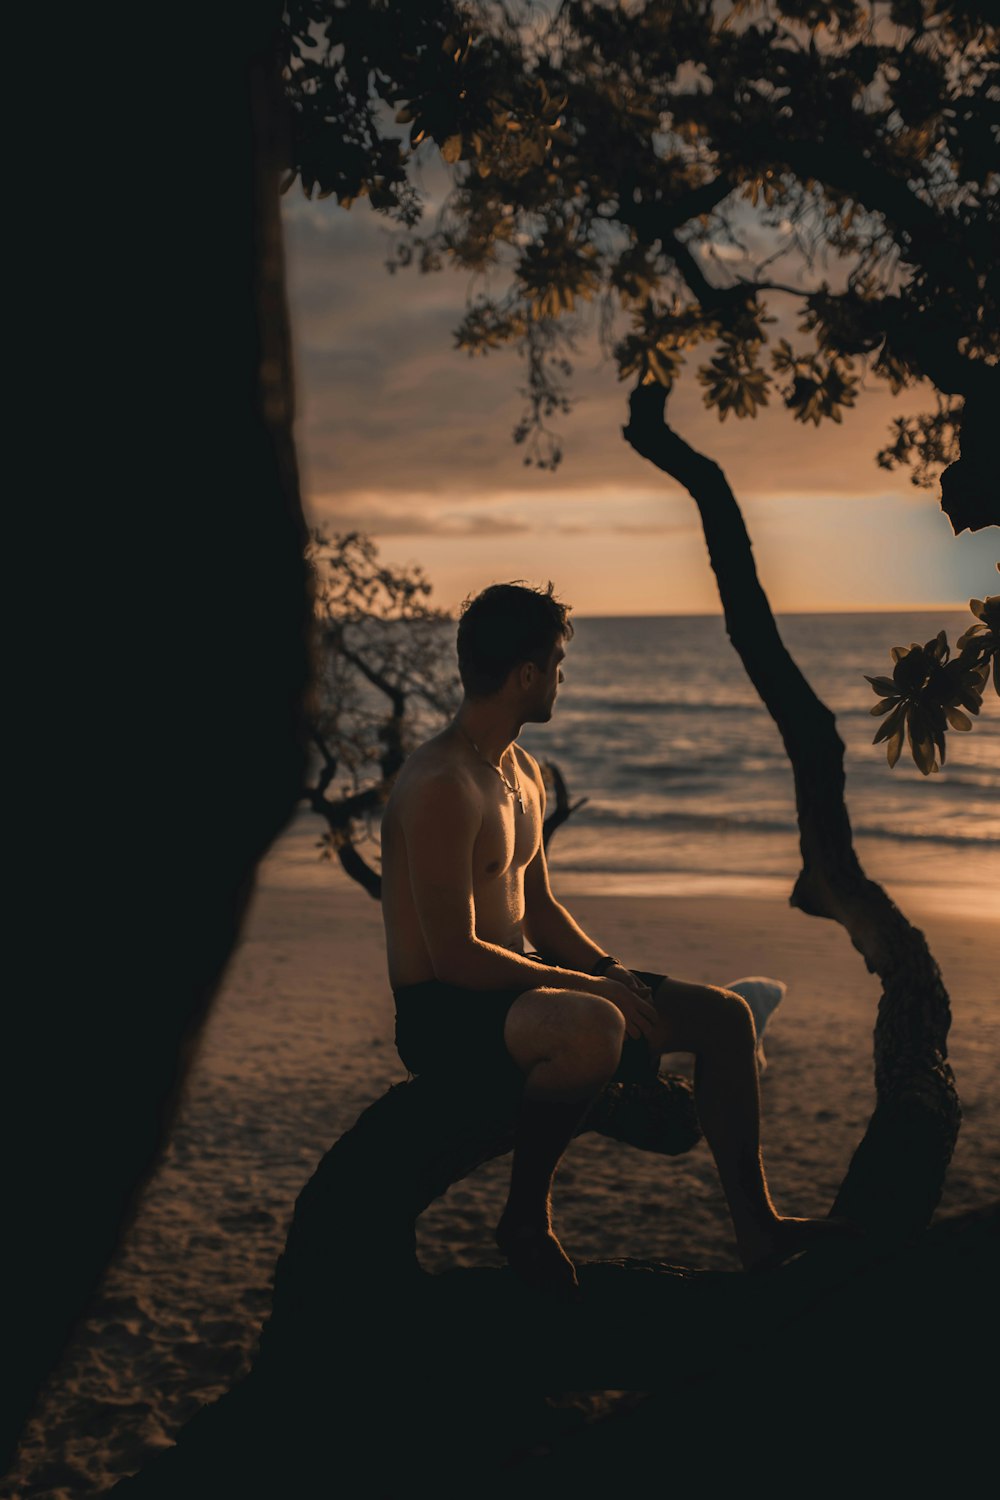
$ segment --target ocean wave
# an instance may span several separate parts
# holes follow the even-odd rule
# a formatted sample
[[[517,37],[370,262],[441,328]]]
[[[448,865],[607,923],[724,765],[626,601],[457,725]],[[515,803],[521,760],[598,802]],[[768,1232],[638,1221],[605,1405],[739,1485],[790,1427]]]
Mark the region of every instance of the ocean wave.
[[[718,811],[639,811],[591,803],[580,815],[580,825],[597,823],[622,828],[675,828],[679,831],[695,828],[759,833],[798,834],[798,826],[794,819],[745,816],[738,813]],[[855,823],[852,828],[855,837],[889,840],[920,844],[975,848],[1000,848],[996,835],[935,832],[893,828],[884,824]]]
[[[703,712],[752,712],[756,709],[766,714],[757,698],[714,701],[698,698],[686,700],[676,699],[629,699],[612,697],[588,697],[575,695],[571,698],[567,695],[563,711],[572,711],[583,714],[629,713],[639,715],[667,715],[682,712],[692,714]]]

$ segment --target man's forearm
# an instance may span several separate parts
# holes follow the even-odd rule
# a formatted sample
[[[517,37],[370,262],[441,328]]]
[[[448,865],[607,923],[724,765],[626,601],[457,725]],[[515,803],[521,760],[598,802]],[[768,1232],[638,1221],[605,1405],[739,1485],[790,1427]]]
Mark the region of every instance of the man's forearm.
[[[589,974],[605,950],[588,937],[567,910],[559,902],[552,902],[541,911],[531,913],[527,922],[529,936],[536,949],[552,962],[583,973]]]
[[[540,963],[502,947],[473,938],[449,954],[446,961],[435,964],[436,976],[444,982],[483,990],[521,987],[524,991],[543,987],[572,988],[589,992],[599,981],[592,978],[585,968],[577,970],[571,965]]]

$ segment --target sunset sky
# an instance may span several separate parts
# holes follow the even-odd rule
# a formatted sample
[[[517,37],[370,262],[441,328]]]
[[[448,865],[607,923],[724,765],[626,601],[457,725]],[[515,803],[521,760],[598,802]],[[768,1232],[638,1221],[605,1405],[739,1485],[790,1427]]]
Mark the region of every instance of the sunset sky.
[[[387,562],[422,564],[435,587],[435,601],[450,610],[491,581],[520,578],[536,584],[550,579],[579,615],[716,612],[719,606],[695,508],[685,491],[636,456],[620,436],[629,394],[591,329],[580,337],[571,415],[557,420],[565,458],[554,474],[527,467],[510,434],[520,414],[523,368],[513,349],[474,358],[455,349],[453,336],[471,284],[467,274],[385,270],[394,228],[362,201],[346,212],[332,199],[309,203],[297,187],[283,200],[298,387],[297,440],[308,514],[331,530],[362,529],[374,535]],[[777,612],[947,605],[997,590],[995,529],[954,539],[934,493],[913,487],[906,473],[881,471],[874,461],[894,415],[932,407],[923,392],[896,399],[874,381],[841,426],[803,427],[779,406],[743,423],[707,410],[690,366],[670,399],[670,420],[683,437],[721,463],[745,512],[763,582]]]

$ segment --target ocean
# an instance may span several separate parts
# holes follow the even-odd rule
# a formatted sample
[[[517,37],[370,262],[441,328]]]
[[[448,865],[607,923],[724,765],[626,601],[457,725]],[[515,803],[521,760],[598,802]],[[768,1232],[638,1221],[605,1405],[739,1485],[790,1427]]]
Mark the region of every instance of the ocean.
[[[547,725],[526,725],[519,740],[536,758],[556,761],[567,780],[571,798],[588,800],[551,839],[548,861],[556,893],[781,895],[785,899],[799,868],[792,777],[778,733],[748,680],[718,617],[662,616],[576,619],[554,715]],[[883,883],[904,908],[908,892],[953,911],[996,913],[1000,889],[1000,704],[989,684],[981,713],[970,733],[949,732],[942,773],[923,778],[905,749],[894,771],[888,768],[884,747],[870,743],[880,721],[869,714],[876,697],[863,677],[891,671],[890,647],[925,641],[944,628],[952,645],[972,621],[967,611],[923,611],[780,616],[779,631],[808,680],[834,713],[846,747],[847,801],[859,855],[868,874]]]

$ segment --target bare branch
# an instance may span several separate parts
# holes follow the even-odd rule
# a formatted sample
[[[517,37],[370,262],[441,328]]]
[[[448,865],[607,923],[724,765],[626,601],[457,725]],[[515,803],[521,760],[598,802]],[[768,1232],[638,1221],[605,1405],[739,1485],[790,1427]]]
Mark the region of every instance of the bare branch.
[[[546,815],[543,826],[543,846],[547,849],[551,838],[557,829],[563,825],[573,813],[586,804],[589,799],[584,796],[571,805],[565,780],[559,766],[551,760],[547,760],[542,763],[542,769],[546,779],[551,781],[557,805]]]

